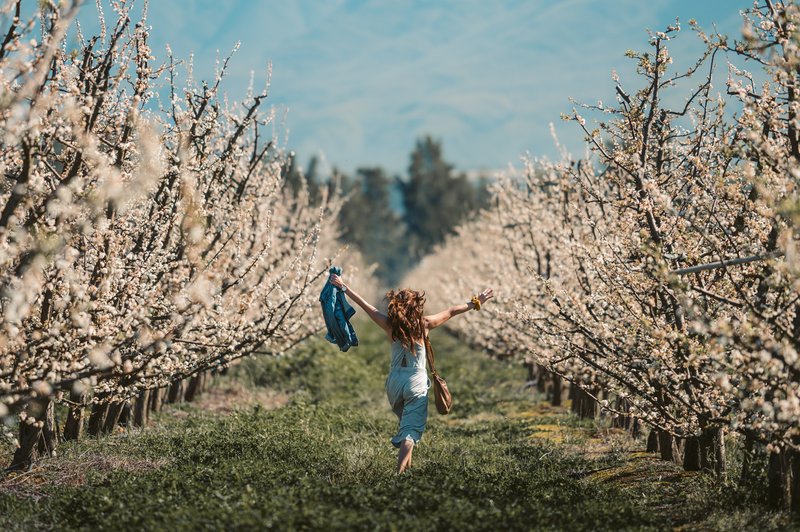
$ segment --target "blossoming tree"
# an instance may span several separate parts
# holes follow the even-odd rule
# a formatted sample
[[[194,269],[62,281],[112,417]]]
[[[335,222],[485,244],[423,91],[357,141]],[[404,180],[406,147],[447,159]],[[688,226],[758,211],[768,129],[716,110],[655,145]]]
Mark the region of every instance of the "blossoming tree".
[[[229,103],[219,92],[227,60],[211,83],[192,81],[190,64],[187,83],[179,86],[181,62],[169,55],[165,63],[157,63],[148,44],[146,19],[132,23],[130,2],[112,3],[115,18],[108,26],[99,3],[102,34],[87,39],[72,22],[78,3],[42,3],[39,16],[27,22],[20,19],[20,0],[2,8],[10,22],[0,48],[0,164],[3,176],[0,206],[0,415],[20,413],[20,443],[12,465],[23,468],[40,452],[53,452],[60,430],[53,420],[53,403],[60,401],[71,406],[63,436],[77,439],[84,424],[84,407],[91,405],[90,432],[110,432],[132,404],[131,423],[143,424],[150,409],[157,408],[167,390],[172,398],[194,395],[209,369],[221,369],[245,355],[283,353],[319,329],[322,322],[316,310],[324,257],[337,253],[335,221],[341,201],[335,193],[314,204],[302,190],[296,194],[284,185],[287,158],[274,139],[275,111],[263,107],[268,92],[251,90],[242,103]],[[75,27],[77,47],[66,46],[68,28]],[[40,29],[41,38],[31,39],[34,28]]]
[[[796,179],[800,176],[798,121],[798,6],[769,2],[757,3],[745,15],[746,30],[742,41],[707,34],[690,22],[707,45],[706,53],[685,70],[674,70],[666,45],[680,31],[677,24],[650,36],[648,52],[628,54],[636,63],[642,87],[630,92],[615,74],[617,99],[613,105],[583,105],[566,117],[582,128],[593,155],[591,160],[529,163],[521,174],[497,182],[493,208],[467,224],[408,278],[426,281],[432,299],[492,280],[498,294],[496,305],[453,325],[459,334],[499,357],[517,356],[574,383],[573,398],[585,415],[595,414],[594,401],[633,428],[638,420],[652,427],[649,448],[689,469],[711,468],[720,473],[726,468],[724,436],[727,431],[743,439],[747,456],[758,449],[770,453],[771,499],[784,505],[797,504],[800,441],[797,350],[800,327],[798,296]],[[730,66],[726,95],[713,91],[716,65],[726,56]],[[457,273],[433,266],[457,264]],[[743,69],[752,63],[759,67],[755,75]],[[750,461],[746,458],[742,476],[749,476]],[[596,117],[592,125],[583,115]]]

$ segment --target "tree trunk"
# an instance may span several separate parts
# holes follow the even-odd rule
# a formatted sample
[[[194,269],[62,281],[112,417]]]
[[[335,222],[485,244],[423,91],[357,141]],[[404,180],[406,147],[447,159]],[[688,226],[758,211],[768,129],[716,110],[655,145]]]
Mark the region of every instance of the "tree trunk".
[[[76,406],[70,405],[64,430],[64,440],[80,440],[83,432],[83,423],[85,415],[85,410],[83,406]],[[78,394],[80,393],[70,392],[70,401],[79,405],[84,405],[86,398],[86,393]]]
[[[586,397],[585,392],[579,386],[575,385],[575,390],[574,388],[573,394],[572,411],[581,418],[585,410],[585,406],[584,404]]]
[[[768,488],[767,493],[768,503],[775,508],[788,508],[791,503],[791,489],[792,483],[789,477],[789,453],[784,450],[770,453],[768,468]]]
[[[150,410],[153,412],[160,412],[162,405],[162,398],[163,392],[162,388],[154,388],[150,393]]]
[[[113,432],[118,423],[123,410],[124,402],[115,401],[110,403],[106,417],[102,428],[102,432],[107,434]]]
[[[585,418],[592,419],[596,416],[596,410],[597,402],[586,392],[583,389],[579,388],[575,390],[577,406],[577,413],[580,418],[587,419]]]
[[[172,404],[180,402],[183,398],[183,381],[174,381],[169,388],[167,400],[168,403]]]
[[[638,439],[640,435],[641,429],[641,424],[638,418],[631,416],[628,418],[630,421],[630,431],[632,439]]]
[[[139,392],[133,411],[132,426],[142,428],[146,426],[148,419],[148,415],[150,403],[150,390],[144,389]]]
[[[571,382],[569,387],[568,398],[571,402],[570,411],[577,414],[577,400],[576,393],[577,387],[575,383]]]
[[[43,426],[41,430],[41,435],[37,444],[39,456],[55,456],[57,446],[59,442],[59,436],[58,427],[55,420],[55,403],[51,400],[47,402],[44,414],[43,422]]]
[[[27,420],[19,422],[19,446],[15,451],[8,469],[12,471],[26,470],[30,468],[35,461],[39,458],[40,441],[42,437],[42,433],[46,418],[52,414],[53,402],[48,400],[37,399],[33,401],[26,406]],[[43,444],[40,448],[44,449],[46,448]]]
[[[740,485],[745,485],[750,481],[751,475],[750,470],[752,466],[754,449],[754,439],[750,436],[745,434],[745,442],[743,454],[741,474],[739,481]]]
[[[722,476],[725,474],[727,467],[726,451],[724,437],[725,434],[724,427],[718,427],[711,430],[712,439],[712,444],[714,452],[714,471],[717,476]]]
[[[619,414],[612,422],[613,427],[624,429],[628,431],[633,439],[639,439],[641,425],[639,421],[636,417],[629,414],[631,405],[629,400],[625,398],[621,399],[617,397],[616,404],[616,409],[624,414]]]
[[[685,443],[686,439],[681,437],[673,437],[673,459],[678,465],[682,465],[682,461],[684,453]]]
[[[617,416],[612,418],[611,426],[614,428],[623,428],[627,429],[629,421],[629,415],[619,414]],[[617,411],[627,413],[628,411],[628,405],[625,399],[617,397],[615,401],[615,408]]]
[[[686,441],[684,450],[683,467],[685,471],[699,471],[702,469],[701,460],[701,450],[700,437],[696,436],[686,437]]]
[[[800,511],[800,454],[793,450],[790,453],[790,465],[789,472],[791,480],[790,490],[791,488],[790,509],[794,512]]]
[[[658,444],[659,450],[662,460],[669,461],[675,461],[675,457],[673,453],[674,449],[673,450],[674,439],[672,435],[665,431],[658,429]]]
[[[712,441],[712,436],[709,430],[704,430],[700,438],[700,454],[701,468],[704,470],[712,470],[714,466],[714,455]]]
[[[536,366],[531,362],[524,362],[523,365],[527,372],[526,385],[531,387],[534,383],[538,384],[537,374],[535,370]]]
[[[552,406],[562,406],[563,381],[561,376],[555,374],[551,374],[552,376],[551,402]]]
[[[128,426],[130,422],[132,416],[131,409],[132,411],[130,399],[122,402],[120,414],[117,424],[121,426]]]
[[[700,445],[700,469],[712,471],[719,476],[724,474],[726,469],[726,458],[724,438],[724,428],[720,427],[713,427],[704,429],[699,441]]]
[[[532,364],[529,368],[529,371],[534,373],[534,379],[536,383],[536,388],[539,393],[545,394],[547,390],[547,378],[549,377],[549,373],[543,366],[536,364],[537,365]],[[530,372],[529,376],[530,379]]]
[[[102,403],[93,403],[92,406],[88,424],[88,433],[92,436],[98,436],[102,431],[109,406],[108,402],[103,401]],[[101,396],[100,401],[104,400]]]
[[[771,506],[782,509],[796,511],[800,510],[800,457],[794,450],[784,449],[779,453],[771,453],[770,458],[768,476],[769,483],[768,490],[768,499]]]
[[[38,458],[38,443],[41,437],[42,428],[35,420],[33,424],[29,424],[25,422],[21,422],[19,428],[19,446],[15,451],[11,463],[7,469],[13,471],[25,470],[29,469]]]
[[[651,429],[648,436],[647,443],[646,452],[650,452],[654,453],[659,451],[658,429]]]
[[[184,400],[187,402],[192,402],[196,398],[199,393],[200,377],[199,375],[195,375],[189,379],[184,396]]]

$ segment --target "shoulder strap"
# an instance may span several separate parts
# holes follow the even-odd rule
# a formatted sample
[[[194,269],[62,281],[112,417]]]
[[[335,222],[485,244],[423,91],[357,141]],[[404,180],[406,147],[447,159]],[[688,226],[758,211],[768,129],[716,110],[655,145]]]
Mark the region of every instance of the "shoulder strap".
[[[431,374],[438,376],[438,373],[435,368],[434,361],[434,353],[430,343],[428,335],[425,329],[424,322],[424,318],[421,316],[420,321],[421,331],[423,335],[424,342],[426,353],[426,357]]]

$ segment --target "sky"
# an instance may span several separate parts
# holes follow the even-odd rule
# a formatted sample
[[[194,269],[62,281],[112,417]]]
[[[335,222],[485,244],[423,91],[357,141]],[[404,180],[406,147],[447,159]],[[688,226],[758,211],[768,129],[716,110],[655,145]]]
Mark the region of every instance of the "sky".
[[[151,0],[148,19],[155,56],[163,59],[168,42],[177,57],[193,55],[196,78],[212,78],[216,59],[227,55],[238,41],[242,45],[231,61],[224,89],[231,101],[243,99],[252,75],[258,88],[266,82],[268,64],[272,65],[269,102],[283,115],[281,140],[288,139],[286,148],[295,151],[301,164],[313,155],[323,158],[323,171],[335,167],[349,173],[362,166],[383,166],[391,175],[405,175],[416,139],[429,134],[443,143],[445,158],[461,171],[498,170],[518,164],[524,154],[553,159],[559,157],[549,128],[552,122],[561,143],[576,157],[586,150],[577,124],[559,119],[573,108],[570,97],[585,103],[614,102],[613,69],[619,73],[622,85],[634,91],[642,82],[635,77],[632,61],[624,57],[626,50],[647,47],[647,29],[662,30],[678,16],[684,29],[670,45],[677,66],[685,68],[702,52],[702,45],[686,24],[693,17],[704,28],[739,37],[742,25],[740,11],[752,5],[748,0],[535,0],[520,1],[445,0]],[[96,12],[93,2],[87,2],[80,17],[90,27]],[[724,91],[724,74],[715,85]]]

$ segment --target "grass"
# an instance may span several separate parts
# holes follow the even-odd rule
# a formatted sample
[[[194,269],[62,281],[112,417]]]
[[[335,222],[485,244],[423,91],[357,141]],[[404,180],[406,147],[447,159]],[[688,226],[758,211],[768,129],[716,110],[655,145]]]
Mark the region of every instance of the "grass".
[[[388,441],[397,426],[382,389],[388,369],[388,345],[372,326],[360,323],[361,346],[344,354],[322,341],[312,341],[292,357],[247,359],[219,384],[245,407],[204,409],[189,404],[162,415],[146,430],[62,446],[60,456],[46,461],[26,475],[8,477],[0,482],[0,530],[53,529],[324,529],[617,530],[780,528],[793,525],[785,514],[771,514],[754,502],[738,505],[735,490],[704,475],[688,475],[643,453],[634,453],[605,429],[534,402],[530,391],[523,389],[525,369],[494,361],[470,351],[445,334],[433,334],[439,368],[453,391],[455,406],[451,416],[439,417],[431,404],[430,425],[414,455],[414,467],[403,476],[394,474],[396,455]]]

